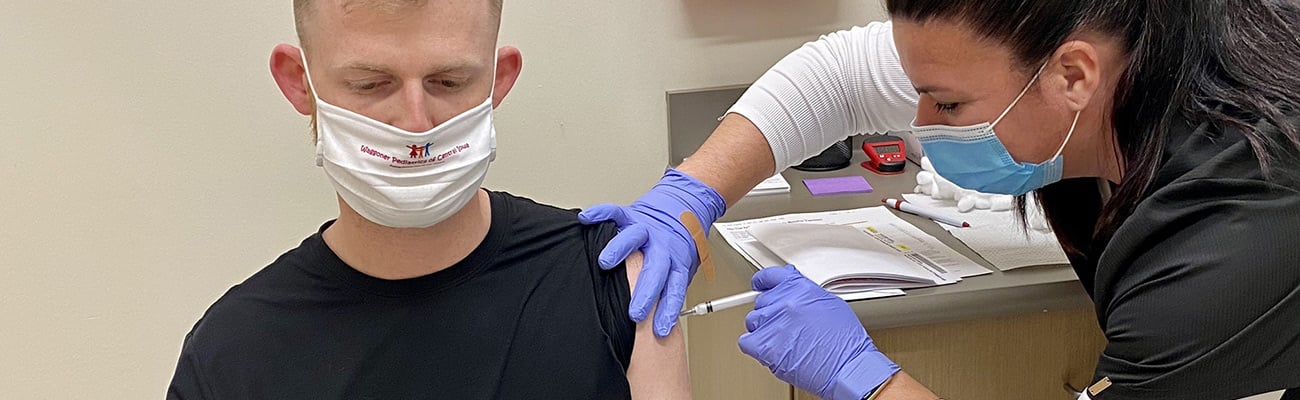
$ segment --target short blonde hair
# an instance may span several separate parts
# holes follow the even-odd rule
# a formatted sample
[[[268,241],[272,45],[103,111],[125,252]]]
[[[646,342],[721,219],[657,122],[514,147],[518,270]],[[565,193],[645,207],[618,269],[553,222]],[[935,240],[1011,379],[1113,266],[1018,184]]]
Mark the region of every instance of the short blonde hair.
[[[358,8],[370,8],[389,13],[396,13],[412,7],[420,7],[427,4],[428,0],[346,0],[343,5],[345,9],[349,11]],[[300,42],[305,45],[306,39],[304,33],[304,27],[307,17],[313,13],[316,0],[293,0],[296,31]],[[493,16],[500,17],[503,4],[503,0],[488,0]]]

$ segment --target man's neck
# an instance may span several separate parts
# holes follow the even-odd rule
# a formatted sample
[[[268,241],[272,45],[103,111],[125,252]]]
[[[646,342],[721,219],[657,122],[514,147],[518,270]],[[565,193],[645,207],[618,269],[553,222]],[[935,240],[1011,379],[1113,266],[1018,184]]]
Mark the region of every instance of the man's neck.
[[[478,190],[474,198],[459,211],[448,219],[428,228],[391,228],[376,224],[359,215],[339,198],[340,215],[336,222],[324,231],[323,237],[328,247],[337,254],[340,259],[353,268],[372,277],[391,280],[415,278],[443,270],[462,260],[477,248],[485,238],[491,224],[491,206],[489,197],[485,191]]]

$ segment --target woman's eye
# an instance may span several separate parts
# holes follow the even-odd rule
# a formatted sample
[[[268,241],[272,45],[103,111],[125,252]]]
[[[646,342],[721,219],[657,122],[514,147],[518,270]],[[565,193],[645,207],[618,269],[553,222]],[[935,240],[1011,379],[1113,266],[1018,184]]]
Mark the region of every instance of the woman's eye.
[[[955,112],[958,107],[959,103],[936,103],[936,110],[942,113],[950,113]]]

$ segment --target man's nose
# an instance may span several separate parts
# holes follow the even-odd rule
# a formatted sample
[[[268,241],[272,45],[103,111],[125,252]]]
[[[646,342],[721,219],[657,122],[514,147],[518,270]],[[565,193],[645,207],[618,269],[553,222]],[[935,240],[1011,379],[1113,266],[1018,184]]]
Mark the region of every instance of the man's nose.
[[[401,92],[396,116],[390,124],[404,130],[411,132],[423,132],[435,128],[439,122],[434,117],[431,108],[429,94],[424,90],[423,85],[406,85]]]

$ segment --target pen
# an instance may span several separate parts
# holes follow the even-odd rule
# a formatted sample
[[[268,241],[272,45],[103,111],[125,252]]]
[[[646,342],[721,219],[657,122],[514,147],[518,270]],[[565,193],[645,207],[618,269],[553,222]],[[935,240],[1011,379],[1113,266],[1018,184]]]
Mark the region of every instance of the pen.
[[[970,224],[967,222],[954,217],[948,216],[938,211],[916,205],[907,201],[897,199],[890,198],[881,200],[884,204],[897,210],[924,217],[931,219],[935,221],[961,228],[969,228]]]
[[[679,317],[694,315],[702,315],[753,302],[761,292],[755,291],[746,292],[701,303],[692,308],[681,311]]]

